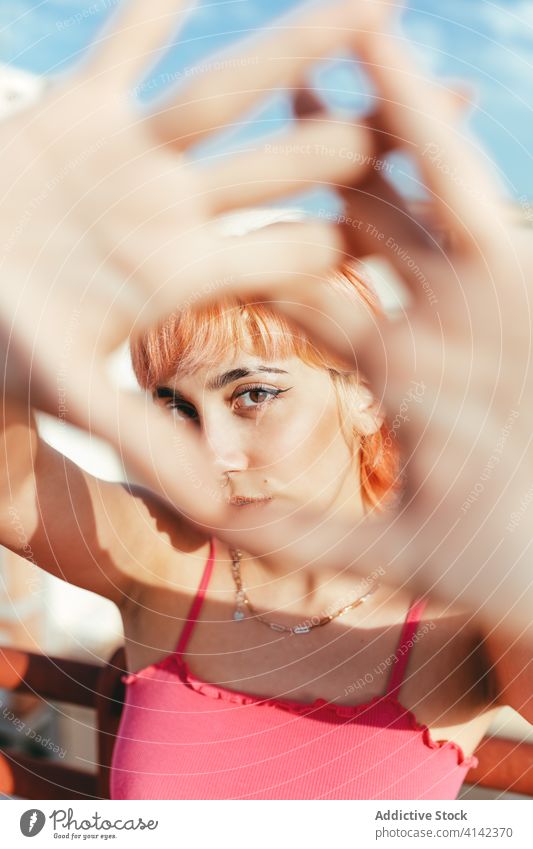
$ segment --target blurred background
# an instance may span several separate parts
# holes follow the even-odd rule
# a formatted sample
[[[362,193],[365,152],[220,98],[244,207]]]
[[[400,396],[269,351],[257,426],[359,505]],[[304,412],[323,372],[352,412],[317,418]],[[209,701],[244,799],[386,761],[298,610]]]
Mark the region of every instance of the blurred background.
[[[527,219],[533,197],[533,0],[447,0],[421,0],[407,3],[401,26],[426,68],[450,84],[460,79],[468,84],[472,101],[464,123],[480,140],[498,172],[511,210]],[[47,575],[0,546],[0,644],[104,664],[123,639],[120,615],[113,604]],[[46,0],[2,0],[0,7],[0,118],[41,95],[49,80],[68,74],[120,4],[114,0]],[[180,88],[207,56],[269,22],[276,15],[299,5],[285,0],[225,0],[221,2],[200,2],[189,9],[187,24],[163,58],[138,85],[135,93],[144,104]],[[92,712],[79,708],[39,704],[38,700],[25,698],[10,703],[14,713],[36,731],[28,745],[43,751],[35,736],[57,741],[55,756],[93,772],[96,758]],[[108,445],[70,426],[40,414],[38,419],[41,436],[92,474],[108,480],[135,480]],[[355,115],[364,114],[371,102],[371,88],[351,56],[339,55],[319,64],[311,79],[328,105]],[[252,146],[255,137],[278,133],[291,114],[290,97],[282,91],[271,96],[246,129],[238,127],[217,141],[216,153]],[[531,727],[508,708],[490,731],[516,740],[533,739]],[[337,203],[327,192],[315,191],[288,200],[286,204],[313,211]],[[392,178],[408,196],[418,197],[409,163],[398,156]],[[135,386],[126,350],[120,350],[109,366],[123,385]],[[23,743],[13,721],[0,714],[0,742]],[[206,163],[215,151],[212,143],[199,146],[193,154]],[[464,785],[463,798],[488,798],[491,793]],[[8,696],[0,691],[0,704],[9,704]]]

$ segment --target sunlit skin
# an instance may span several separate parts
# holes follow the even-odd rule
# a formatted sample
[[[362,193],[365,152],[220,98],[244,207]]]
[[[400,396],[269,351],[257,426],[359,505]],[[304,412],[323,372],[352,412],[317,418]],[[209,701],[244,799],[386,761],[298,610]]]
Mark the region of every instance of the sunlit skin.
[[[282,502],[289,507],[312,506],[323,514],[329,511],[353,521],[365,513],[359,482],[359,438],[349,439],[341,424],[341,412],[332,378],[326,368],[312,367],[297,357],[266,361],[251,353],[239,352],[217,362],[216,368],[206,367],[187,375],[180,375],[155,389],[154,402],[166,408],[177,421],[190,422],[198,429],[205,448],[219,472],[224,495],[233,502],[235,510],[258,510],[258,519],[264,520],[270,501]],[[379,427],[379,422],[367,409],[368,397],[361,391],[359,408],[353,411],[353,420],[358,432],[371,432]],[[316,595],[317,577],[299,574],[297,582],[284,582],[288,598],[294,598],[297,585],[310,600]],[[259,561],[255,557],[253,571],[245,553],[242,562],[251,586],[253,573],[259,583],[276,575],[276,565],[269,562],[268,571],[261,570]],[[281,556],[279,575],[284,574]],[[269,499],[256,502],[251,499]]]

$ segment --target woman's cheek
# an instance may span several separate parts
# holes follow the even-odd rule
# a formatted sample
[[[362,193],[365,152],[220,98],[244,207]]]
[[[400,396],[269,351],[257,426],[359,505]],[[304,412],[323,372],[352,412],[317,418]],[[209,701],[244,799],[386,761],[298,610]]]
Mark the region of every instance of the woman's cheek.
[[[323,456],[330,457],[332,449],[336,451],[338,437],[335,414],[329,415],[325,408],[313,410],[309,409],[296,413],[281,409],[276,415],[264,416],[261,426],[261,431],[256,446],[263,458],[263,463],[268,462],[273,465],[278,463],[289,464],[295,473],[300,473],[314,465],[320,465]]]

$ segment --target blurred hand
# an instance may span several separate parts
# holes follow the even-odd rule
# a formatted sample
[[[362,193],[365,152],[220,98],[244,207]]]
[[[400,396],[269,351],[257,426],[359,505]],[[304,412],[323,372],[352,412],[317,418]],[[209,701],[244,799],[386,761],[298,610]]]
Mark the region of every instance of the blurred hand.
[[[467,605],[488,624],[532,637],[531,531],[533,492],[531,322],[533,247],[530,228],[517,210],[513,221],[485,153],[463,131],[456,95],[428,79],[412,59],[412,50],[402,37],[384,31],[361,33],[352,43],[376,89],[376,112],[365,122],[375,135],[376,167],[339,189],[344,197],[344,229],[353,261],[378,257],[389,264],[405,286],[410,304],[395,320],[376,321],[367,311],[349,311],[326,287],[313,289],[313,310],[305,310],[306,301],[290,315],[364,372],[390,423],[390,443],[399,441],[403,458],[404,496],[399,508],[382,516],[372,514],[354,528],[341,525],[334,517],[284,517],[270,510],[267,526],[247,532],[244,543],[245,516],[231,538],[254,551],[283,552],[289,569],[302,562],[320,570],[349,568],[362,577],[383,565],[391,582]],[[393,147],[412,155],[428,199],[425,213],[408,204],[388,180],[383,155]],[[297,97],[297,110],[306,124],[325,119],[316,100],[310,92]]]
[[[240,238],[224,238],[213,224],[219,214],[258,203],[308,185],[312,180],[339,182],[357,170],[353,163],[322,156],[298,157],[299,146],[328,138],[331,144],[365,148],[370,142],[369,131],[324,120],[322,125],[292,128],[276,139],[281,153],[268,155],[262,150],[218,158],[209,168],[193,164],[187,155],[191,145],[232,125],[265,94],[282,86],[292,86],[311,62],[348,43],[355,25],[365,20],[365,11],[348,0],[290,16],[211,67],[206,63],[179,94],[170,92],[148,108],[136,101],[134,91],[163,51],[174,26],[183,18],[183,5],[175,0],[125,2],[77,69],[66,78],[54,82],[41,100],[0,125],[3,183],[0,234],[3,284],[0,288],[0,357],[7,374],[3,393],[106,438],[150,487],[200,518],[216,517],[219,506],[208,483],[210,472],[192,434],[181,429],[179,437],[163,412],[146,404],[142,398],[117,391],[106,370],[106,356],[133,333],[141,331],[189,299],[198,300],[219,290],[258,286],[263,290],[282,286],[288,274],[319,275],[335,262],[343,242],[336,228],[323,222],[282,225]],[[189,469],[196,464],[194,485]],[[204,473],[206,486],[196,486]]]

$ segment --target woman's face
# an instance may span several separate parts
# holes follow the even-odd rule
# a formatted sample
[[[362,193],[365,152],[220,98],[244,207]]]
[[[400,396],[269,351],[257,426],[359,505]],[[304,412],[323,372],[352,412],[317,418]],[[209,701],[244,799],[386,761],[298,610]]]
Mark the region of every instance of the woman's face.
[[[308,505],[321,510],[338,509],[352,518],[363,513],[359,479],[358,444],[348,445],[341,428],[341,421],[336,393],[329,373],[324,369],[311,367],[296,357],[273,361],[264,361],[254,354],[242,352],[218,363],[216,368],[202,368],[189,375],[179,377],[154,390],[154,400],[179,421],[192,422],[199,432],[225,486],[224,493],[236,509],[259,509],[273,500],[290,508]]]

